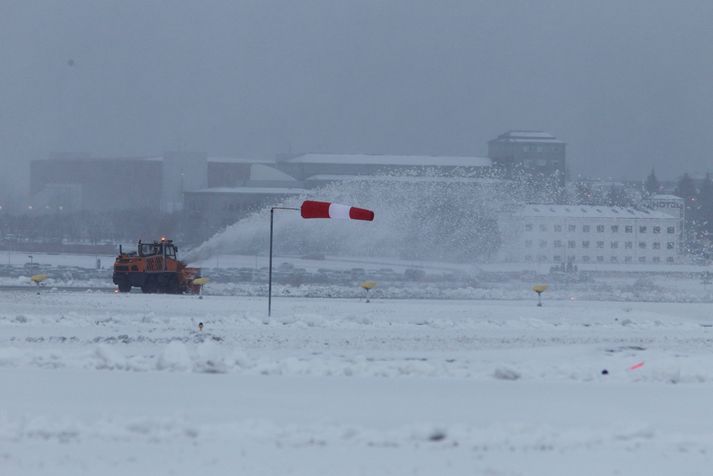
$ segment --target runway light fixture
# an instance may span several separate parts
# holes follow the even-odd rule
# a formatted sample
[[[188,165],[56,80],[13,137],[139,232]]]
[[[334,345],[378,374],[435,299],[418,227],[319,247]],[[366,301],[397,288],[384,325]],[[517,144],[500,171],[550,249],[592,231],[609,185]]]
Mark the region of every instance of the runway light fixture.
[[[375,287],[376,287],[377,283],[374,281],[363,281],[365,282],[361,283],[360,287],[364,289],[366,294],[366,302],[368,303],[370,302],[369,297],[369,291]]]
[[[532,289],[538,296],[538,302],[537,306],[542,308],[542,305],[541,296],[544,291],[548,289],[548,285],[546,284],[537,284],[532,287]]]

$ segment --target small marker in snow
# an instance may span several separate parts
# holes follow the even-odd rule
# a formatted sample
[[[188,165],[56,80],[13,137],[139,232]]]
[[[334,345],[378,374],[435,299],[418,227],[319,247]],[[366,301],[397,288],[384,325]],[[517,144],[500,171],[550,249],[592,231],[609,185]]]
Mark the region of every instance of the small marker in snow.
[[[200,321],[198,325],[198,329],[201,333],[203,330],[204,324],[201,322]]]
[[[602,375],[608,375],[609,373],[607,369],[603,369],[601,372]]]
[[[642,361],[640,362],[635,364],[630,367],[629,366],[629,371],[638,369],[644,366],[644,361]]]

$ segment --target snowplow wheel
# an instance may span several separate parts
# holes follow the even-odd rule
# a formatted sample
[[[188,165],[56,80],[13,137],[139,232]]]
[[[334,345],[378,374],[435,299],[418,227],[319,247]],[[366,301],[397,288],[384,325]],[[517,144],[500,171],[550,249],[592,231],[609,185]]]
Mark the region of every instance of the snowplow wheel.
[[[179,285],[178,280],[176,276],[172,276],[168,281],[165,292],[169,294],[179,294],[180,290],[179,289]]]
[[[156,293],[157,291],[157,284],[155,280],[151,275],[149,278],[148,276],[146,280],[144,283],[141,287],[142,292],[145,293]]]
[[[129,282],[128,278],[125,276],[115,276],[115,278],[114,283],[117,284],[118,289],[120,293],[125,293],[130,292],[131,288],[131,284]]]

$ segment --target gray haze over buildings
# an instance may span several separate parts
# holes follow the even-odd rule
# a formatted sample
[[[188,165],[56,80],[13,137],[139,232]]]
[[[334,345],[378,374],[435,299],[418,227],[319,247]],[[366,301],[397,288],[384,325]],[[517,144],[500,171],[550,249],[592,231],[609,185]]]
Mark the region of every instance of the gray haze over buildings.
[[[191,150],[214,154],[270,157],[281,151],[453,155],[487,155],[487,141],[508,129],[547,129],[568,144],[568,168],[575,174],[640,178],[654,165],[660,177],[709,171],[713,139],[713,61],[713,2],[707,1],[472,1],[164,1],[0,1],[0,187],[25,192],[30,161],[63,152],[96,156],[151,156],[170,150]]]

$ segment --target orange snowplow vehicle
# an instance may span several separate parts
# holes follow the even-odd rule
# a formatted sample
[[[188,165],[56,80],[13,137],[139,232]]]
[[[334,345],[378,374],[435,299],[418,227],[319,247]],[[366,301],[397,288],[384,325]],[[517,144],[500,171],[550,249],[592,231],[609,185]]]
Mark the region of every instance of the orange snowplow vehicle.
[[[140,287],[143,293],[164,293],[171,294],[198,293],[201,286],[193,282],[200,277],[200,269],[186,266],[183,262],[177,259],[177,253],[178,249],[171,240],[162,239],[151,243],[138,242],[138,248],[136,252],[124,252],[121,245],[114,264],[113,281],[118,287],[120,293],[131,292],[132,287]]]

